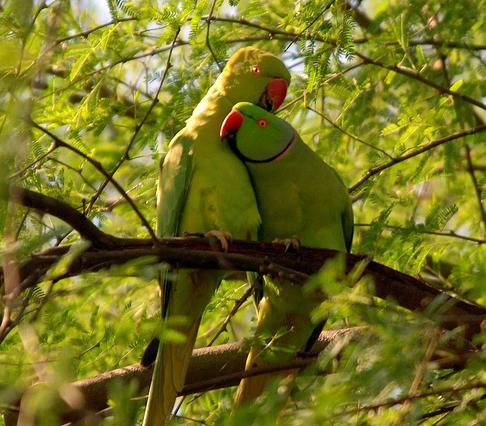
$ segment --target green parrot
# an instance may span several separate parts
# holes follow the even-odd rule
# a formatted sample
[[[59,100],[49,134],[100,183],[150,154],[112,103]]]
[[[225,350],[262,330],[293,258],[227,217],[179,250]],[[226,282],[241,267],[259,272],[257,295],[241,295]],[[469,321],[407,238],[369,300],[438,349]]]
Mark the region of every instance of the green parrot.
[[[222,124],[220,135],[236,155],[247,167],[252,180],[262,221],[258,239],[266,241],[298,239],[301,244],[309,247],[334,249],[341,251],[350,251],[353,234],[353,215],[351,202],[347,189],[336,172],[305,144],[292,126],[285,121],[251,103],[242,102],[235,105]],[[322,327],[311,321],[311,313],[322,301],[322,293],[315,291],[304,291],[302,287],[283,280],[272,281],[266,278],[264,296],[259,306],[256,336],[246,363],[246,369],[280,363],[292,359],[299,350],[309,350]],[[268,374],[243,379],[240,383],[236,397],[236,405],[251,401],[261,394],[268,382],[279,375]]]
[[[229,147],[221,142],[219,132],[223,120],[235,103],[242,100],[256,103],[273,112],[283,103],[291,76],[282,61],[273,55],[253,47],[240,48],[231,58],[214,84],[198,105],[184,127],[171,141],[159,175],[157,197],[157,236],[170,237],[188,234],[212,234],[219,238],[224,248],[229,236],[240,239],[255,239],[261,221],[252,185],[245,166],[234,155]],[[164,342],[160,345],[156,339],[148,347],[142,359],[142,365],[151,365],[156,357],[143,426],[160,426],[171,413],[178,392],[182,389],[203,311],[224,275],[221,271],[178,270],[168,272],[161,278],[162,316],[164,320],[178,320],[177,324],[172,327],[185,337],[184,342]]]

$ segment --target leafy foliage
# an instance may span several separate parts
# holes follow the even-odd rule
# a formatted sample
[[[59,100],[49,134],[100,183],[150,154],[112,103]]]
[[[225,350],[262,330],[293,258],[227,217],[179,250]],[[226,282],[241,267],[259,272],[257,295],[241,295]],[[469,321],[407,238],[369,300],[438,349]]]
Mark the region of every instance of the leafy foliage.
[[[281,56],[294,74],[289,96],[279,115],[293,123],[308,144],[338,171],[353,193],[356,225],[353,252],[365,253],[397,270],[425,277],[430,283],[481,304],[486,304],[485,132],[435,145],[429,142],[484,124],[486,83],[485,0],[329,2],[327,10],[321,1],[146,1],[72,2],[0,1],[0,190],[4,195],[9,180],[75,206],[105,232],[124,237],[147,237],[147,233],[133,209],[95,167],[78,154],[54,144],[49,135],[30,125],[29,118],[96,161],[115,177],[153,227],[155,223],[155,186],[161,153],[217,77],[219,66],[240,46],[255,45]],[[460,330],[438,334],[432,321],[435,311],[415,315],[373,296],[373,286],[366,277],[357,282],[336,263],[325,268],[312,282],[325,290],[327,299],[315,314],[329,319],[326,327],[363,326],[365,331],[349,341],[341,341],[326,350],[314,370],[275,385],[263,397],[228,420],[235,390],[226,389],[186,398],[179,413],[188,425],[198,418],[209,424],[274,424],[277,416],[281,424],[479,424],[486,422],[484,352],[459,371],[443,368],[431,358],[430,347],[449,355],[448,347]],[[55,271],[14,303],[11,320],[18,324],[0,345],[0,410],[15,402],[17,393],[42,377],[47,387],[31,405],[48,414],[43,424],[54,424],[58,413],[53,403],[56,391],[68,382],[136,362],[157,326],[158,299],[155,266],[144,261],[56,282]],[[79,236],[56,218],[0,201],[0,228],[3,234],[2,256],[4,264],[12,255],[20,261],[37,251],[61,244],[79,243]],[[224,282],[205,313],[198,345],[207,345],[246,288],[244,283]],[[134,399],[134,388],[117,386],[109,390],[112,410],[105,424],[134,424],[141,416],[143,401]],[[254,311],[247,301],[215,343],[250,337]],[[169,71],[157,101],[143,126],[138,127],[150,107],[167,66]],[[167,60],[171,46],[174,50],[170,65]],[[366,173],[387,164],[379,173]],[[421,147],[424,152],[405,159]],[[484,345],[484,335],[475,341]]]

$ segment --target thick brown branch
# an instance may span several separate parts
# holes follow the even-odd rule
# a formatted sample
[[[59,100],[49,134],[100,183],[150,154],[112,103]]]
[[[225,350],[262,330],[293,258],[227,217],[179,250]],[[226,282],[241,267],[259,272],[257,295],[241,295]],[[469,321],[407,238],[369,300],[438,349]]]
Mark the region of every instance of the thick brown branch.
[[[67,271],[59,279],[76,275],[86,272],[92,272],[118,265],[140,257],[151,257],[156,262],[166,261],[175,267],[186,268],[217,269],[236,271],[255,271],[291,280],[297,283],[304,283],[310,275],[318,272],[325,261],[338,255],[345,257],[348,271],[364,260],[365,256],[339,253],[333,250],[301,248],[297,253],[284,253],[285,248],[278,244],[237,241],[232,242],[227,253],[220,252],[218,247],[206,239],[198,238],[176,238],[161,241],[156,248],[151,240],[118,239],[119,249],[105,250],[87,250],[71,263]],[[415,278],[375,262],[370,261],[363,273],[374,278],[375,294],[382,299],[391,298],[403,307],[415,311],[423,311],[438,295],[444,298],[444,308],[439,316],[445,327],[450,328],[465,324],[468,336],[478,333],[482,321],[486,318],[486,309],[478,306],[455,299]],[[35,255],[20,267],[22,290],[35,285],[48,269],[68,251],[69,246],[63,246]]]
[[[248,354],[243,349],[241,341],[212,347],[207,347],[194,350],[186,379],[185,385],[180,395],[185,395],[237,385],[241,378],[260,374],[272,371],[284,371],[307,366],[316,359],[316,355],[323,350],[331,343],[341,338],[347,337],[357,332],[360,328],[327,331],[322,332],[311,353],[283,364],[276,365],[266,369],[261,368],[244,372],[245,363]],[[64,422],[75,421],[91,413],[96,413],[107,407],[109,390],[117,380],[127,384],[135,382],[137,387],[135,395],[144,395],[148,389],[153,369],[143,367],[139,364],[134,364],[98,375],[87,379],[77,381],[72,384],[82,393],[84,401],[83,408],[75,410],[67,408],[63,418]],[[11,422],[5,426],[16,425],[16,417],[19,401],[11,409]],[[64,406],[63,402],[59,400],[59,406]],[[36,391],[34,386],[30,391]]]
[[[336,330],[323,331],[311,351],[288,362],[264,368],[257,368],[244,372],[247,355],[241,343],[235,342],[212,347],[207,347],[194,350],[186,379],[185,385],[180,395],[185,395],[228,387],[236,386],[242,378],[271,372],[292,370],[296,368],[304,368],[316,361],[316,356],[330,345],[335,343],[341,339],[358,338],[365,332],[365,328],[358,327]],[[77,381],[72,384],[80,391],[84,401],[83,407],[76,409],[66,408],[63,418],[64,422],[75,421],[91,413],[97,413],[106,408],[108,400],[108,391],[117,380],[127,384],[135,382],[136,386],[135,396],[141,396],[145,394],[149,385],[153,369],[141,367],[138,363],[98,375],[87,379]],[[434,358],[435,362],[442,368],[461,368],[470,358],[475,356],[474,352],[467,353],[445,360]],[[11,407],[10,420],[5,426],[16,425],[19,401]]]
[[[65,278],[87,272],[92,272],[122,264],[139,257],[151,257],[154,262],[166,262],[175,267],[186,268],[217,269],[232,271],[254,271],[287,279],[300,284],[304,283],[309,276],[318,272],[326,260],[340,255],[344,257],[348,272],[364,260],[368,263],[363,273],[374,278],[375,294],[382,299],[392,298],[403,307],[415,311],[422,311],[438,296],[443,297],[446,308],[440,314],[445,327],[453,328],[459,325],[466,325],[467,335],[471,336],[479,331],[481,323],[486,317],[486,309],[454,298],[413,277],[372,261],[361,255],[339,253],[333,250],[307,248],[303,247],[296,252],[287,253],[282,245],[262,242],[232,241],[227,252],[219,252],[219,246],[212,241],[204,238],[178,238],[159,240],[155,247],[152,239],[127,239],[110,236],[86,224],[87,218],[78,216],[78,212],[54,201],[45,196],[35,197],[35,192],[29,199],[17,198],[12,200],[54,214],[84,231],[87,229],[94,246],[106,244],[110,245],[109,249],[90,248],[78,256],[58,279]],[[47,271],[68,252],[70,246],[61,246],[34,255],[22,264],[19,271],[22,291],[33,286],[39,282]],[[47,211],[45,206],[49,206],[51,210]],[[0,279],[3,280],[3,270]]]
[[[10,194],[11,200],[18,204],[41,211],[42,212],[56,217],[62,220],[68,224],[79,233],[81,237],[92,242],[93,247],[104,248],[117,247],[114,243],[116,238],[101,231],[86,217],[68,204],[45,195],[23,188],[16,186],[10,186]]]

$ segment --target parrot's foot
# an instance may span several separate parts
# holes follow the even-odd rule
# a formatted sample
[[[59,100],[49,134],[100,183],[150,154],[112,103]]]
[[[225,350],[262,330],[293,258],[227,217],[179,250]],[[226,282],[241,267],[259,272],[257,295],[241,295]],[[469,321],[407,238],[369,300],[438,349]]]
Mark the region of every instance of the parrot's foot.
[[[211,230],[211,231],[204,233],[205,237],[209,238],[213,237],[217,239],[220,243],[223,250],[226,252],[228,251],[229,243],[232,239],[232,235],[230,233],[222,231],[215,230]]]
[[[291,246],[296,251],[300,250],[301,244],[299,239],[297,235],[293,235],[291,238],[279,239],[275,239],[271,242],[278,244],[284,244],[285,246],[285,252],[287,252]]]

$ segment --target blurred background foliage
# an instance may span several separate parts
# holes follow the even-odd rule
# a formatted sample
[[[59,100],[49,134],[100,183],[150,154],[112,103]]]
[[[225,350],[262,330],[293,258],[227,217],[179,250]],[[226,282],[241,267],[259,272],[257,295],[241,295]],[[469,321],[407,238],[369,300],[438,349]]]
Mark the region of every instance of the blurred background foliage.
[[[484,132],[433,146],[429,142],[482,125],[486,120],[486,1],[390,0],[294,0],[242,1],[202,0],[169,1],[0,0],[0,189],[4,194],[9,181],[62,200],[79,209],[105,232],[125,237],[148,237],[139,218],[111,184],[87,160],[57,144],[29,120],[51,131],[110,171],[154,227],[157,167],[162,152],[216,78],[228,57],[241,46],[254,45],[283,57],[294,78],[286,101],[279,114],[297,128],[305,141],[338,171],[352,192],[356,225],[352,252],[369,254],[376,260],[408,274],[422,276],[439,287],[481,304],[486,304],[486,216],[485,212],[486,148]],[[329,316],[328,327],[366,326],[366,333],[338,348],[330,348],[321,358],[318,374],[305,374],[297,379],[287,400],[286,384],[275,385],[260,401],[228,420],[234,388],[187,397],[178,413],[182,424],[274,424],[277,416],[281,424],[442,424],[477,425],[486,423],[484,355],[480,355],[461,371],[439,369],[430,359],[428,348],[444,346],[458,331],[438,335],[426,316],[411,315],[388,301],[376,301],[365,282],[327,290],[330,298],[319,310]],[[0,410],[12,403],[15,393],[42,377],[48,383],[33,405],[45,413],[44,424],[55,424],[56,409],[45,410],[62,383],[137,362],[157,323],[158,301],[155,266],[135,263],[54,283],[46,279],[19,299],[11,318],[19,324],[0,345]],[[79,243],[79,235],[57,219],[1,201],[2,259],[8,251],[19,259],[54,245]],[[206,346],[246,287],[246,283],[224,282],[206,311],[197,345]],[[112,410],[105,424],[135,424],[143,408],[143,400],[133,400],[132,388],[119,386],[110,390]],[[248,301],[215,343],[250,337],[254,310]],[[345,282],[338,264],[323,272]]]

